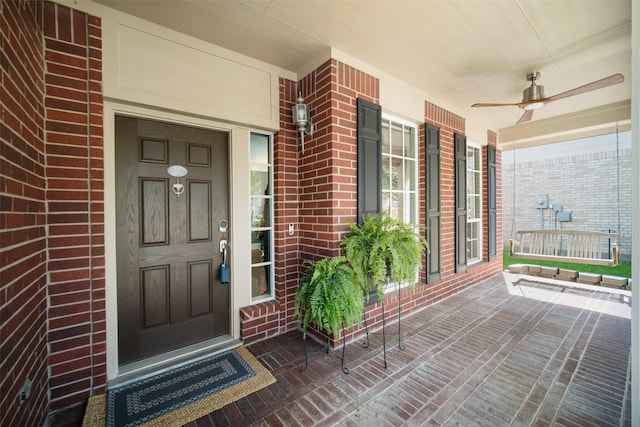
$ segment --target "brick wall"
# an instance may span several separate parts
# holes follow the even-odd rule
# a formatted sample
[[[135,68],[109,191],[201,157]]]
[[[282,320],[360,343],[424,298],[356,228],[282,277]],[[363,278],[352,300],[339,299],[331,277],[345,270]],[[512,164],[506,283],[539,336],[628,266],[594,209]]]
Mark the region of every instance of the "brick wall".
[[[0,48],[2,52],[0,63],[0,252],[0,420],[2,425],[34,426],[43,424],[48,402],[47,391],[48,387],[47,358],[46,207],[45,147],[44,66],[42,39],[42,11],[40,3],[21,1],[0,2]],[[21,406],[18,402],[18,391],[28,377],[32,382],[31,396]]]
[[[22,425],[41,425],[46,408],[55,409],[82,401],[92,394],[103,392],[106,386],[105,354],[103,161],[101,75],[101,31],[98,19],[49,2],[6,2],[2,4],[2,48],[9,54],[2,64],[2,191],[0,220],[3,226],[1,309],[2,317],[2,410]],[[349,222],[356,221],[356,99],[360,97],[379,104],[379,82],[376,78],[332,59],[298,82],[280,81],[281,130],[275,137],[274,177],[275,181],[276,301],[243,308],[241,312],[243,338],[247,343],[280,333],[297,325],[293,318],[293,298],[298,285],[302,260],[336,255]],[[401,302],[403,315],[425,307],[501,270],[500,262],[482,263],[461,274],[454,274],[454,213],[453,132],[464,132],[464,119],[427,102],[424,119],[442,128],[442,280],[386,297],[386,312],[394,312]],[[299,91],[311,108],[316,130],[302,153],[298,137],[288,117]],[[17,389],[27,375],[34,381],[33,396],[21,407],[16,406]],[[382,310],[379,303],[366,308],[370,328],[380,327]],[[289,223],[295,223],[294,237],[287,234]],[[343,338],[349,340],[362,331],[356,329]],[[420,198],[424,204],[424,187]]]
[[[631,175],[631,149],[627,148],[616,150],[614,145],[613,150],[609,149],[603,151],[566,156],[562,155],[549,159],[532,161],[516,156],[516,164],[505,165],[503,172],[504,180],[503,192],[505,222],[503,227],[504,245],[508,249],[508,241],[519,230],[536,229],[554,227],[569,229],[601,231],[610,229],[621,231],[621,238],[619,242],[620,259],[630,260],[631,256]],[[561,203],[566,211],[572,211],[572,222],[557,223],[550,209],[535,209],[534,202],[534,195],[548,195],[550,203]],[[506,155],[513,156],[513,150]],[[618,186],[618,169],[620,174]]]
[[[297,83],[280,81],[281,129],[275,138],[276,246],[276,301],[252,305],[241,310],[242,338],[246,344],[297,327],[297,320],[293,320],[293,299],[304,269],[301,265],[304,260],[316,260],[338,254],[340,242],[348,230],[347,224],[357,220],[357,98],[361,97],[375,103],[379,103],[379,81],[375,77],[335,60],[329,60]],[[395,321],[400,303],[402,316],[426,307],[497,273],[503,269],[501,251],[495,261],[487,262],[486,232],[484,236],[484,262],[469,267],[468,272],[455,274],[454,215],[455,193],[453,133],[464,133],[465,119],[425,101],[425,121],[441,128],[442,217],[442,279],[428,285],[420,284],[414,289],[406,289],[387,295],[385,303],[386,322]],[[301,152],[300,141],[290,121],[291,108],[299,92],[309,106],[316,129],[312,137],[305,137],[305,152]],[[425,224],[425,169],[424,126],[420,126],[419,154],[420,223]],[[382,304],[378,303],[366,307],[367,324],[372,331],[382,326]],[[364,334],[363,327],[356,326],[332,345],[338,345],[344,340],[350,341]],[[298,221],[294,238],[286,236],[287,223]],[[500,196],[497,201],[499,231],[502,223]],[[487,138],[489,144],[496,145],[495,133],[489,132]],[[327,337],[316,330],[315,335],[324,341]],[[498,193],[501,186],[501,175],[498,170]],[[419,276],[424,283],[424,270]],[[486,203],[486,184],[483,202]],[[486,165],[486,147],[483,151]]]
[[[106,340],[104,262],[103,119],[101,83],[102,79],[101,24],[99,19],[54,3],[44,2],[44,39],[46,66],[45,80],[47,188],[49,241],[49,325],[48,340],[50,348],[48,363],[50,370],[51,409],[55,409],[82,401],[92,394],[104,392],[106,387]]]
[[[274,206],[275,226],[275,240],[276,252],[274,260],[275,264],[275,272],[276,294],[282,314],[279,320],[279,331],[286,331],[292,321],[293,311],[293,296],[298,284],[300,266],[299,261],[299,206],[298,171],[299,141],[291,120],[292,108],[296,101],[297,95],[297,86],[295,82],[280,78],[280,131],[275,135],[274,146],[274,176],[275,202]],[[291,222],[294,226],[294,234],[289,236],[288,227]]]
[[[300,81],[298,89],[310,107],[312,119],[316,127],[313,137],[305,142],[305,152],[300,154],[299,170],[300,174],[300,244],[301,258],[307,260],[316,260],[337,255],[340,241],[348,229],[348,223],[357,221],[357,148],[356,144],[357,132],[357,98],[363,98],[378,104],[379,90],[379,80],[347,65],[334,60],[329,60]]]
[[[105,358],[103,223],[101,52],[100,20],[51,2],[17,1],[1,3],[0,27],[3,57],[1,68],[2,120],[0,124],[0,226],[1,255],[0,270],[0,388],[0,409],[4,425],[42,425],[48,409],[54,409],[81,402],[91,394],[104,391],[106,383]],[[32,394],[23,405],[18,406],[18,390],[26,378],[33,380]]]
[[[464,119],[426,100],[425,105],[425,121],[440,128],[441,180],[441,275],[443,279],[455,273],[455,192],[454,133],[465,134],[465,123]],[[422,186],[420,194],[420,210],[424,213],[426,206],[426,194]],[[419,167],[420,173],[424,174],[424,153],[420,158],[421,165]],[[423,140],[420,145],[424,144]]]
[[[420,277],[423,283],[416,285],[415,289],[403,289],[398,297],[396,293],[386,296],[385,309],[387,313],[397,313],[399,302],[401,306],[401,315],[406,316],[412,312],[426,308],[430,305],[496,274],[502,270],[502,256],[498,253],[498,259],[488,263],[485,250],[482,262],[469,266],[466,272],[455,274],[455,200],[454,133],[465,133],[465,119],[429,102],[425,101],[425,122],[440,127],[441,152],[441,279],[429,284],[424,284],[425,272],[421,270]],[[419,147],[420,219],[421,223],[425,224],[426,194],[424,127],[421,125]],[[374,328],[381,326],[381,315],[374,317],[374,321],[368,324]],[[501,223],[500,198],[498,198],[497,223]],[[486,212],[486,184],[483,195],[483,212]],[[497,187],[499,193],[501,186],[501,176],[497,175]],[[376,314],[381,311],[377,305],[369,310]],[[483,233],[483,247],[486,248],[487,234]],[[496,141],[492,140],[489,132],[487,143],[494,145]],[[497,152],[498,160],[501,152]],[[486,173],[486,167],[482,171]]]
[[[297,320],[293,320],[294,298],[301,275],[304,271],[303,261],[338,255],[339,243],[348,229],[348,222],[356,222],[357,212],[356,124],[357,120],[356,101],[358,96],[377,103],[379,93],[378,80],[352,67],[334,60],[328,60],[298,83],[280,79],[280,131],[276,134],[274,143],[275,239],[275,301],[246,307],[241,310],[241,335],[244,342],[249,343],[297,327]],[[291,122],[291,109],[300,93],[309,106],[315,128],[313,136],[305,136],[305,148],[303,153],[300,138]],[[288,235],[288,223],[294,223],[294,236]],[[277,316],[278,328],[273,327]]]
[[[332,59],[301,80],[299,88],[305,98],[309,94],[311,114],[317,129],[307,151],[300,158],[300,203],[301,239],[300,244],[301,262],[335,256],[340,253],[340,243],[348,231],[348,224],[357,222],[357,99],[361,98],[379,104],[379,79],[348,65]],[[346,335],[347,340],[361,334],[361,328],[355,328]],[[376,323],[372,317],[372,326]],[[319,334],[322,340],[327,338]],[[293,291],[294,296],[297,286]]]
[[[280,77],[279,89],[280,130],[274,137],[274,242],[276,250],[274,256],[275,295],[276,300],[243,307],[240,312],[241,336],[245,344],[247,344],[279,334],[287,330],[293,315],[293,297],[298,284],[300,267],[299,260],[299,226],[298,179],[298,153],[299,149],[297,135],[291,121],[291,111],[297,97],[297,86],[295,82]],[[288,235],[288,225],[293,222],[295,232],[293,236]]]
[[[404,317],[413,312],[424,309],[433,304],[480,282],[502,271],[502,257],[499,252],[497,260],[486,262],[486,254],[483,262],[470,266],[466,272],[455,274],[455,190],[454,149],[453,142],[455,133],[464,133],[465,119],[427,101],[425,101],[425,121],[439,127],[441,138],[441,202],[442,206],[441,239],[441,280],[428,284],[424,284],[425,272],[421,270],[420,275],[421,282],[412,289],[407,288],[386,295],[384,308],[387,325],[387,333],[397,332],[396,325],[389,325],[397,320],[398,306],[400,306],[400,316]],[[421,125],[418,158],[420,163],[418,167],[420,191],[420,223],[425,224],[426,193],[424,127]],[[375,330],[382,327],[382,303],[377,303],[366,307],[365,313],[369,330]],[[345,340],[351,341],[363,334],[363,327],[356,327],[346,333]],[[498,202],[498,224],[501,224],[500,197]],[[498,192],[501,187],[501,178],[498,174],[497,181]],[[495,145],[495,141],[488,135],[488,143]],[[483,236],[485,249],[486,247],[486,232]],[[486,193],[482,202],[486,204]],[[497,152],[498,160],[501,154]],[[339,345],[338,341],[332,345]]]

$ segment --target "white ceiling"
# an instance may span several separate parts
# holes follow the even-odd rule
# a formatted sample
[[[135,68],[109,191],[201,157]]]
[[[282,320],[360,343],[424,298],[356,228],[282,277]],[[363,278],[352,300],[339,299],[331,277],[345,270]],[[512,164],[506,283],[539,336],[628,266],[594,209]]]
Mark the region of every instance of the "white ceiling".
[[[388,74],[395,76],[424,92],[430,100],[490,129],[497,130],[514,125],[523,112],[518,107],[470,108],[474,102],[519,102],[528,83],[524,78],[530,71],[541,71],[546,96],[550,96],[616,73],[624,74],[625,83],[557,101],[535,111],[533,121],[631,99],[631,0],[416,0],[352,0],[97,0],[111,7],[294,72],[309,72],[308,67],[333,48]]]

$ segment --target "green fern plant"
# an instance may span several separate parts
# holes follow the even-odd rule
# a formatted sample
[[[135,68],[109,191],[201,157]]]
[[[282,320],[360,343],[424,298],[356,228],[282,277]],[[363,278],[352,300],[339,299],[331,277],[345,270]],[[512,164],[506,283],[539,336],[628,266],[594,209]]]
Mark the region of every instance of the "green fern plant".
[[[346,257],[356,273],[364,293],[368,295],[370,286],[375,286],[380,300],[384,299],[384,289],[382,285],[388,277],[391,281],[401,283],[407,281],[411,287],[415,285],[414,279],[417,270],[421,263],[424,252],[429,249],[427,240],[416,232],[416,225],[408,224],[391,217],[384,212],[376,216],[368,215],[361,225],[355,224],[350,224],[350,232],[341,243],[345,250]]]
[[[309,323],[325,330],[330,336],[337,337],[343,325],[347,327],[360,322],[364,306],[364,300],[356,273],[344,256],[326,258],[314,263],[308,262],[309,268],[302,280],[294,298],[294,318],[299,317],[302,323],[302,327],[306,334]]]

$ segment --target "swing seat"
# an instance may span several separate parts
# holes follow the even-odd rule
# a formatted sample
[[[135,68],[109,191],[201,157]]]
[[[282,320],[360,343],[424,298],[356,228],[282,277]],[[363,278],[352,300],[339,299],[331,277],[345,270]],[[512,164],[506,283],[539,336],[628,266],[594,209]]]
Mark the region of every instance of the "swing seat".
[[[518,240],[510,239],[509,253],[511,257],[539,260],[580,263],[597,265],[614,266],[618,264],[618,249],[616,243],[619,235],[606,232],[556,229],[557,230],[531,230],[517,231]]]

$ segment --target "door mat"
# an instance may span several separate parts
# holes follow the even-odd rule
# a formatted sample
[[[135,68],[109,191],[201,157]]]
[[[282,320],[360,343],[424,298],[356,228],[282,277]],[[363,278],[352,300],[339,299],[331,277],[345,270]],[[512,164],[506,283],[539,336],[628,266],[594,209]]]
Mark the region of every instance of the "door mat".
[[[133,383],[113,388],[105,394],[89,398],[83,421],[83,426],[91,427],[156,426],[182,426],[275,382],[275,378],[245,347],[236,348]]]

